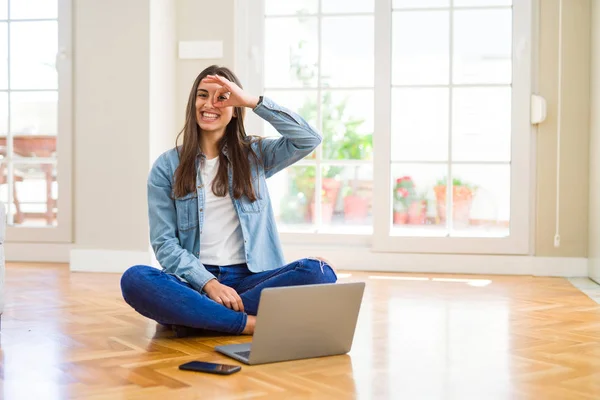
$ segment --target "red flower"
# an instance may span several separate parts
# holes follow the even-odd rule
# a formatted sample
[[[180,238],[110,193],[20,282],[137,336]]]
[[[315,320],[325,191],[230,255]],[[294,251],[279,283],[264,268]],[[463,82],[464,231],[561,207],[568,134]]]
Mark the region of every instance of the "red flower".
[[[411,182],[412,180],[410,176],[404,176],[400,178],[398,178],[396,179],[396,183],[399,184],[405,182]]]
[[[406,197],[409,193],[407,189],[403,188],[398,188],[397,193],[400,197]]]

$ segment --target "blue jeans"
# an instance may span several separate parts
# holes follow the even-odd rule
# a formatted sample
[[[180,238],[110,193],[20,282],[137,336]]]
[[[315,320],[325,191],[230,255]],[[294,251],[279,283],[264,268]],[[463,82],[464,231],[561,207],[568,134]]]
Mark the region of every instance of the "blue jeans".
[[[316,284],[336,283],[337,276],[331,267],[325,262],[307,257],[277,269],[253,274],[244,264],[229,266],[205,266],[209,272],[213,274],[219,282],[236,290],[244,303],[244,312],[234,311],[210,299],[206,293],[197,291],[188,284],[173,276],[153,267],[142,265],[131,266],[121,277],[121,289],[125,301],[139,313],[164,325],[181,326],[233,334],[241,334],[246,325],[247,315],[256,315],[261,292],[264,288]]]

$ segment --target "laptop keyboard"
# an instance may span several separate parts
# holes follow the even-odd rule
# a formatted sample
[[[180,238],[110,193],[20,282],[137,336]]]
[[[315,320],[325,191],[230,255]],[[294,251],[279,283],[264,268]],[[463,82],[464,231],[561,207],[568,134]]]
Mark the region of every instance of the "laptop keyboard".
[[[243,351],[239,352],[236,352],[234,353],[244,358],[249,358],[250,354],[250,351]]]

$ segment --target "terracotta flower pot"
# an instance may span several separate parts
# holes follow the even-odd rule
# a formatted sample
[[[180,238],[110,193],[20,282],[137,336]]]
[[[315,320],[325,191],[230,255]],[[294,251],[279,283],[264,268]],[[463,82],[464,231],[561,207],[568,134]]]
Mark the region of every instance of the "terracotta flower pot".
[[[469,220],[473,194],[473,190],[465,186],[453,186],[453,222],[456,222],[468,224]],[[446,208],[446,185],[434,186],[434,191],[436,196],[437,208],[437,212],[441,223],[445,222],[447,217]]]
[[[368,215],[368,208],[369,204],[367,199],[357,196],[350,195],[344,198],[344,217],[345,221],[365,220]]]
[[[423,225],[426,221],[426,211],[427,205],[425,201],[414,201],[410,206],[408,212],[408,223],[411,224]]]
[[[322,187],[324,191],[329,203],[335,204],[340,190],[341,185],[341,181],[331,178],[322,178]]]
[[[330,203],[321,203],[321,218],[323,224],[327,224],[332,221],[333,209],[333,205]],[[316,223],[316,215],[315,204],[311,203],[309,207],[311,222]]]
[[[321,199],[322,205],[321,211],[322,215],[322,222],[325,223],[331,222],[331,220],[338,195],[340,191],[341,182],[332,178],[323,178],[322,183],[322,190],[323,194]],[[309,222],[317,223],[315,219],[316,215],[314,207],[315,195],[314,190],[309,200],[310,204],[306,218],[308,223]],[[314,189],[314,178],[310,178],[313,187]]]
[[[393,216],[393,221],[394,225],[402,225],[407,224],[408,220],[408,213],[403,211],[394,211]]]

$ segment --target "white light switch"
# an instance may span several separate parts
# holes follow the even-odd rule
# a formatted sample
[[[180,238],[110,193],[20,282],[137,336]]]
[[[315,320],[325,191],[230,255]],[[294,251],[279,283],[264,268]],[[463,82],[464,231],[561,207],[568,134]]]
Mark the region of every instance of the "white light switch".
[[[223,57],[223,41],[179,41],[179,59],[217,59]]]

